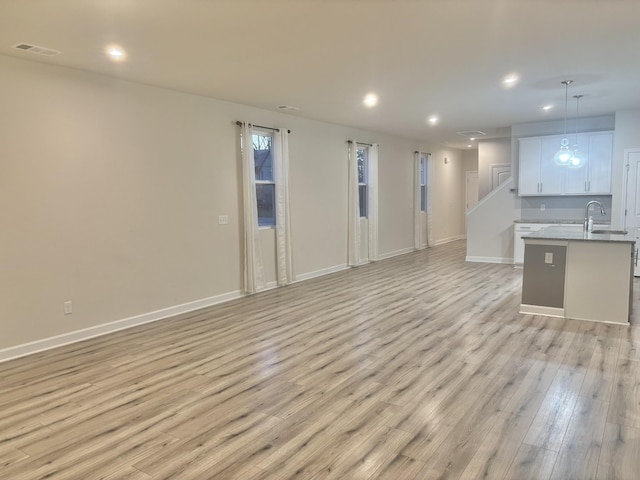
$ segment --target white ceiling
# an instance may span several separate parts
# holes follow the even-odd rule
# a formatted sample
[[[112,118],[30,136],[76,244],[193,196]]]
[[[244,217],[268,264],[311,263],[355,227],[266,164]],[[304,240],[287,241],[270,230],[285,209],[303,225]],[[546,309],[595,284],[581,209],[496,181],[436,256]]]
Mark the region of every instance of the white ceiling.
[[[0,0],[0,54],[71,67],[272,110],[283,104],[301,107],[295,115],[432,142],[449,142],[453,147],[467,145],[457,131],[478,130],[500,137],[511,124],[564,117],[564,79],[574,79],[569,94],[585,94],[580,104],[581,116],[613,113],[619,109],[640,108],[640,0]],[[10,48],[22,42],[62,51],[61,55],[46,57]],[[126,62],[114,63],[103,53],[108,44],[120,44],[127,52]],[[508,90],[501,86],[502,77],[514,71],[522,78],[517,86]],[[369,92],[379,94],[379,106],[367,110],[361,100]],[[439,126],[429,126],[425,120],[433,113],[442,118]],[[543,113],[541,107],[551,102],[556,108]]]

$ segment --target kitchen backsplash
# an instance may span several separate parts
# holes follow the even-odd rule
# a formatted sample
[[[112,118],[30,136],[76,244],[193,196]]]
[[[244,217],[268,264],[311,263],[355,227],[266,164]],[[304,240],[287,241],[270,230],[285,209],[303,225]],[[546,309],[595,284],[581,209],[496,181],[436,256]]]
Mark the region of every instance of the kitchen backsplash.
[[[607,222],[611,223],[611,214],[612,196],[602,195],[600,196],[567,196],[561,197],[557,196],[549,197],[521,197],[521,218],[533,220],[580,220],[584,219],[584,213],[586,204],[592,200],[597,200],[605,207],[606,216],[602,217],[598,208],[596,208],[588,213],[593,216],[596,223]]]

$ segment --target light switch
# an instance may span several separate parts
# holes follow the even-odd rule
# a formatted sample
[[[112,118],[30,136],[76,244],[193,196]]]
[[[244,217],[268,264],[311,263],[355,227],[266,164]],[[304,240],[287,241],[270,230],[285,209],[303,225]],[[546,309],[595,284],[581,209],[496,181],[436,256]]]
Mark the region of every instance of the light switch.
[[[219,224],[222,225],[226,225],[229,223],[227,215],[220,215],[219,218]]]
[[[545,264],[552,264],[553,262],[553,253],[551,252],[545,252]]]

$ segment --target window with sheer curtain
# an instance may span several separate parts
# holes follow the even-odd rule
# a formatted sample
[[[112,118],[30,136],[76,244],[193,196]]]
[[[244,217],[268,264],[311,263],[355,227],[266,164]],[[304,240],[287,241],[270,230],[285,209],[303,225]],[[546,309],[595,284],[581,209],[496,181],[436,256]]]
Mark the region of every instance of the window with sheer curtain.
[[[378,259],[378,199],[377,191],[378,179],[378,144],[364,144],[349,140],[348,145],[348,180],[349,184],[348,197],[348,262],[350,266],[358,266],[363,260],[360,253],[362,242],[362,234],[366,234],[368,249],[368,261],[374,261]],[[361,232],[361,219],[366,225],[366,232]]]
[[[293,267],[289,191],[289,158],[288,141],[289,131],[284,129],[268,129],[264,127],[254,128],[250,123],[237,122],[241,127],[241,142],[243,190],[244,250],[244,286],[246,293],[254,293],[267,287],[264,268],[262,239],[260,229],[266,227],[275,228],[276,258],[276,279],[278,285],[284,285],[295,281]]]

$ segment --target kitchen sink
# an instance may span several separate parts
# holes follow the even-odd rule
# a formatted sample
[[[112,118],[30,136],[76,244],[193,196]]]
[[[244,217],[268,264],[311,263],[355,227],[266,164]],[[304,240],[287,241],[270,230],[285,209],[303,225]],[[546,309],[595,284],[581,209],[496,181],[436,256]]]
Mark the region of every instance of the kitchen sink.
[[[596,230],[592,230],[591,234],[592,233],[597,234],[616,234],[623,235],[628,233],[627,231],[623,230],[615,230],[603,229],[600,229]]]

